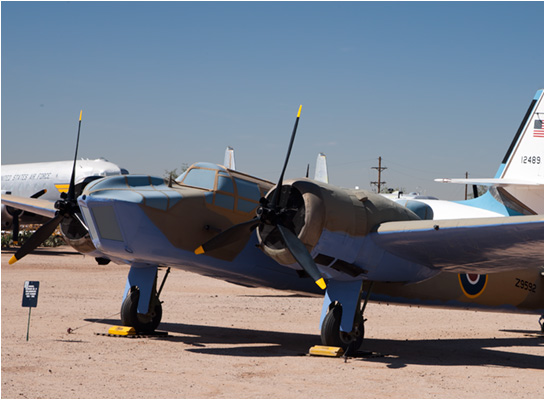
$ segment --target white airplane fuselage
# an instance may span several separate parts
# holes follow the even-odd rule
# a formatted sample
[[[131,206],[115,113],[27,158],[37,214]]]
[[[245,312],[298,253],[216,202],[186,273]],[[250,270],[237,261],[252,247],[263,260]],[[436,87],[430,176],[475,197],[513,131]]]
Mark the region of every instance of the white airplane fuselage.
[[[45,162],[1,165],[1,193],[24,197],[30,197],[44,190],[47,191],[38,198],[46,200],[55,201],[59,199],[62,192],[67,192],[70,181],[73,165],[73,161],[57,161],[53,162]],[[78,160],[76,166],[75,183],[82,182],[85,178],[93,176],[102,177],[119,175],[127,172],[115,164],[103,159]],[[14,213],[9,213],[6,207],[2,204],[1,208],[2,222],[2,229],[11,229]],[[21,223],[33,223],[41,218],[39,217],[25,218],[29,215],[21,213]]]

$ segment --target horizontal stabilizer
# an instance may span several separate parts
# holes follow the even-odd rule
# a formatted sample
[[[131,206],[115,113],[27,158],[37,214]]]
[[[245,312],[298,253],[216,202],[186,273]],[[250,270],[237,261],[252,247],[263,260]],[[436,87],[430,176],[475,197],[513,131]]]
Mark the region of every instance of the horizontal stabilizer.
[[[445,183],[449,183],[469,185],[490,186],[533,186],[543,185],[543,182],[523,180],[521,179],[500,179],[489,178],[477,179],[456,179],[445,178],[441,179],[435,179],[436,182]]]

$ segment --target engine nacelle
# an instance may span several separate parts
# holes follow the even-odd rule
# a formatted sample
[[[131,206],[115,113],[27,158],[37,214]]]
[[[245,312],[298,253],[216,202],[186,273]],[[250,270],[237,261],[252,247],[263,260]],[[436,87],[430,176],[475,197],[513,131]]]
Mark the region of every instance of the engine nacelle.
[[[19,218],[24,214],[23,210],[16,209],[12,207],[8,206],[6,206],[2,204],[1,207],[1,217],[2,229],[5,230],[11,229],[13,226],[13,222],[14,218]]]
[[[65,217],[61,222],[60,226],[60,230],[63,237],[66,243],[72,247],[77,251],[81,253],[89,253],[96,250],[94,245],[86,228],[82,226],[80,222],[73,218]]]
[[[336,258],[340,255],[347,255],[346,260],[360,247],[362,238],[372,231],[374,227],[383,222],[396,221],[416,220],[420,219],[414,212],[383,197],[368,191],[343,189],[324,183],[305,179],[285,181],[280,197],[279,206],[286,210],[282,214],[280,224],[294,232],[312,255],[313,249],[318,245],[322,236],[334,237],[335,242],[334,246],[329,246],[335,254],[324,254]],[[257,232],[261,247],[266,254],[281,264],[288,266],[297,262],[285,245],[278,230],[274,225],[260,224]],[[275,189],[272,189],[266,196],[270,200]]]
[[[1,224],[2,230],[8,230],[12,228],[13,224],[13,215],[8,211],[8,207],[2,204],[1,207]]]

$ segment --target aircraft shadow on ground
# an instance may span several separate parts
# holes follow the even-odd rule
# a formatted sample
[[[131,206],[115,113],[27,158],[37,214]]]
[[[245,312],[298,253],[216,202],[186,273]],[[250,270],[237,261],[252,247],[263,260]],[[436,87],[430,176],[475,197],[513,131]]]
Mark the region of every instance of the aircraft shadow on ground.
[[[386,364],[390,368],[402,368],[412,365],[432,365],[497,366],[527,369],[544,369],[543,356],[520,353],[518,347],[543,347],[543,336],[522,336],[511,338],[494,338],[435,339],[417,340],[365,339],[360,351],[352,356],[354,360]],[[316,335],[212,326],[171,323],[161,323],[158,330],[167,332],[171,335],[155,337],[154,340],[160,340],[183,343],[194,347],[186,351],[204,354],[245,357],[288,357],[306,355],[310,347],[320,344],[320,337]],[[119,324],[119,320],[102,320],[88,319],[85,321],[114,325]],[[206,345],[225,345],[220,348],[216,347],[212,348]],[[514,348],[513,352],[508,348]]]
[[[473,366],[496,366],[527,369],[544,369],[544,360],[543,356],[521,353],[519,347],[543,347],[543,337],[535,336],[520,336],[511,338],[469,338],[457,339],[399,340],[365,339],[361,349],[384,355],[384,357],[375,357],[365,358],[365,361],[384,363],[390,368],[401,368],[411,365],[449,365],[454,366],[458,365]]]

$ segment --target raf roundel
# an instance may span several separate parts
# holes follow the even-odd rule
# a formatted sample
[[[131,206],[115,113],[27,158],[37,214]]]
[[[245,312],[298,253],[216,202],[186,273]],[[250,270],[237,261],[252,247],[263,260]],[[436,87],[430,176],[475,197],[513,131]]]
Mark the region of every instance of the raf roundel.
[[[458,276],[461,288],[465,296],[469,298],[475,298],[481,295],[484,291],[486,287],[488,279],[488,275],[468,274],[459,274]]]

